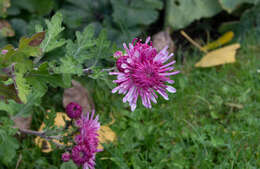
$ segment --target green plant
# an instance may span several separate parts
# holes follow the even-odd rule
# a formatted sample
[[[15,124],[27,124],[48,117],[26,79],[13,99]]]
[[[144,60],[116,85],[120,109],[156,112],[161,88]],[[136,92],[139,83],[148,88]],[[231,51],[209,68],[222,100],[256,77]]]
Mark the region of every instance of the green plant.
[[[166,26],[170,26],[175,30],[183,28],[187,26],[196,20],[207,17],[211,17],[223,10],[229,12],[227,13],[232,13],[244,4],[246,3],[249,4],[253,4],[255,5],[260,1],[256,0],[185,0],[179,1],[181,0],[167,0],[165,22]]]
[[[70,87],[72,78],[81,77],[86,77],[91,74],[90,78],[97,79],[105,79],[106,70],[102,71],[105,67],[100,61],[109,60],[109,56],[112,56],[113,51],[112,44],[106,40],[106,32],[103,30],[96,38],[93,26],[90,25],[85,28],[83,32],[76,32],[76,40],[65,39],[60,35],[64,30],[62,23],[62,17],[61,13],[56,13],[51,20],[46,20],[47,29],[39,25],[36,25],[36,33],[30,37],[22,37],[17,48],[11,45],[8,45],[2,48],[3,53],[1,54],[0,61],[1,74],[0,91],[1,98],[0,109],[4,114],[0,116],[1,120],[0,128],[1,138],[0,142],[1,150],[0,154],[2,163],[6,166],[12,166],[16,150],[21,146],[13,136],[17,133],[24,131],[20,129],[14,128],[12,119],[19,117],[26,117],[33,114],[36,107],[40,109],[45,109],[42,103],[42,99],[47,92],[52,88],[60,88],[64,89]],[[5,153],[10,154],[7,159]],[[46,124],[54,124],[47,121]],[[49,120],[53,120],[49,115]]]

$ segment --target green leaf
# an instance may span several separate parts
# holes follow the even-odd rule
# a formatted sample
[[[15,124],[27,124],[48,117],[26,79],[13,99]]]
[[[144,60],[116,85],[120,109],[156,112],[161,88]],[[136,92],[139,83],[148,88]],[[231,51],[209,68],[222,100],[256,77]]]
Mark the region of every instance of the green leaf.
[[[19,45],[18,52],[23,53],[26,57],[35,56],[39,56],[41,55],[41,51],[39,47],[38,47],[41,43],[44,38],[45,34],[45,32],[40,32],[35,34],[31,37],[30,38],[24,37],[23,36],[20,40]]]
[[[37,0],[22,0],[16,1],[12,1],[13,5],[23,9],[27,10],[31,13],[35,13],[39,15],[45,15],[49,13],[53,8],[54,6],[54,2],[56,1],[50,0],[45,0],[41,1]]]
[[[260,15],[260,2],[259,4],[250,9],[243,13],[243,14],[238,25],[235,28],[235,35],[238,35],[240,43],[245,45],[248,46],[255,45],[259,45],[260,43],[260,39],[254,37],[259,37],[260,35],[260,19],[259,21]]]
[[[159,12],[150,7],[154,6],[153,5],[149,7],[149,4],[147,0],[147,6],[145,5],[137,5],[141,3],[138,3],[138,1],[134,1],[129,4],[127,1],[118,0],[114,0],[110,1],[112,2],[114,12],[113,13],[113,20],[119,24],[123,24],[123,26],[130,27],[138,25],[148,25],[152,23],[158,18],[159,14]],[[143,4],[145,3],[143,2],[142,2]]]
[[[62,163],[61,168],[59,169],[77,169],[78,167],[74,164],[72,160],[70,160],[70,161]]]
[[[33,107],[34,106],[39,104],[41,100],[40,101],[40,97],[37,94],[33,93],[28,96],[28,102],[25,104],[21,104],[17,103],[13,100],[7,100],[7,102],[0,101],[0,110],[5,111],[11,116],[24,116],[24,117],[31,113],[32,113]]]
[[[171,0],[167,0],[166,11],[166,25],[167,25],[171,26],[174,30],[183,28],[187,26],[194,21],[204,17],[209,17],[213,16],[222,10],[220,5],[217,0],[174,0],[176,1]]]
[[[62,14],[59,12],[57,12],[51,19],[50,21],[48,20],[45,21],[47,25],[46,35],[44,40],[43,41],[40,46],[41,47],[43,52],[48,52],[56,48],[63,46],[66,42],[64,39],[58,39],[58,35],[64,30],[64,27],[62,27]]]
[[[22,73],[16,73],[15,76],[15,80],[16,88],[18,92],[18,95],[22,102],[25,103],[27,102],[27,97],[30,93],[31,91],[30,86],[27,82]]]
[[[16,155],[16,151],[19,147],[18,141],[14,138],[6,134],[4,138],[3,137],[3,141],[0,144],[0,160],[3,164],[7,165],[12,162],[14,158]]]
[[[7,8],[11,7],[10,6],[10,0],[0,0],[0,17],[6,17],[7,13]]]
[[[2,101],[0,103],[0,110],[8,112],[10,115],[14,115],[16,111],[17,112],[18,110],[16,109],[20,108],[15,101],[11,100],[7,101],[10,103],[8,104]]]
[[[258,4],[256,3],[260,2],[259,0],[219,0],[220,3],[223,8],[224,9],[230,13],[236,9],[244,3],[254,4]]]
[[[49,67],[47,62],[45,62],[41,64],[38,69],[33,70],[29,73],[27,75],[26,79],[33,89],[32,89],[35,94],[36,92],[38,96],[41,97],[47,92],[48,86],[47,86],[48,84],[55,88],[58,87],[62,87],[64,88],[68,86],[64,84],[64,79],[62,75],[56,74],[49,72]],[[68,83],[67,81],[66,83]]]
[[[66,56],[60,59],[60,66],[54,68],[55,73],[75,74],[81,75],[83,73],[83,69],[82,65],[84,61],[88,58],[90,58],[90,56],[88,52],[95,44],[95,42],[93,38],[94,34],[94,30],[93,26],[90,25],[86,27],[82,33],[80,32],[76,32],[76,40],[75,42],[71,41],[71,40],[67,42],[66,49]]]
[[[91,48],[91,57],[94,58],[109,58],[107,57],[112,56],[112,50],[114,50],[110,47],[112,46],[110,41],[108,40],[107,39],[107,34],[106,30],[103,29],[99,34],[98,39],[97,37],[95,47]]]
[[[58,67],[55,67],[53,68],[55,73],[66,74],[76,74],[81,75],[83,72],[83,68],[81,64],[75,59],[71,57],[67,56],[65,57],[60,59],[61,63],[62,64]]]

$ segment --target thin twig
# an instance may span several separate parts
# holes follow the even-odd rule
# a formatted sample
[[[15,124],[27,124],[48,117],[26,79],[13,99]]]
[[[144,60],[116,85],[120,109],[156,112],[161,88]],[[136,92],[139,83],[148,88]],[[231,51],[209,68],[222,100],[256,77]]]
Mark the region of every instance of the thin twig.
[[[32,130],[25,129],[19,128],[19,132],[31,135],[35,135],[49,140],[49,139],[53,139],[60,140],[62,139],[62,136],[47,136],[45,132],[34,131]]]
[[[92,72],[91,68],[85,68],[87,69],[83,69],[83,72],[86,74],[92,74]],[[101,72],[105,72],[108,71],[106,72],[111,71],[117,69],[114,67],[111,68],[103,69],[102,68]]]
[[[18,131],[25,134],[33,135],[38,136],[52,142],[54,144],[58,147],[61,148],[66,146],[64,145],[59,143],[53,140],[61,140],[62,138],[63,137],[59,135],[57,136],[47,136],[45,132],[40,132],[26,129],[22,129],[20,127]]]
[[[179,32],[191,43],[205,53],[207,53],[207,50],[206,50],[191,38],[183,31]]]
[[[16,164],[16,168],[14,169],[18,169],[18,168],[22,159],[22,154],[19,154],[18,160]]]

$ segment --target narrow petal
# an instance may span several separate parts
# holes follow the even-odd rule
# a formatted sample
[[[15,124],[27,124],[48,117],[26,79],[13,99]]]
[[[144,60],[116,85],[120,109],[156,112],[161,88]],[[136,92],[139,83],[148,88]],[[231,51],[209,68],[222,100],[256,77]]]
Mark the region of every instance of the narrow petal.
[[[160,69],[166,68],[167,67],[171,65],[176,63],[175,59],[174,61],[170,62],[169,63],[165,65],[160,67]]]
[[[176,83],[174,82],[176,81],[169,79],[165,81],[168,82],[170,84]]]
[[[176,89],[175,88],[171,86],[167,86],[166,89],[167,91],[168,89],[168,92],[172,93],[176,93]]]
[[[119,72],[109,72],[109,75],[123,75],[123,73]]]
[[[133,112],[136,108],[136,104],[131,104],[131,111]]]
[[[113,90],[112,88],[112,93],[116,93],[121,87],[122,86],[119,86],[115,87]]]
[[[166,90],[167,89],[170,93],[176,93],[176,89],[175,88],[171,86],[167,86]]]
[[[165,100],[169,100],[167,93],[164,92],[160,90],[157,90],[158,93],[162,96],[163,96],[163,97]]]
[[[151,36],[148,36],[145,42],[147,44],[148,44],[151,38],[149,37]]]
[[[179,73],[180,73],[180,71],[176,71],[174,72],[164,73],[160,73],[161,76],[166,76],[175,75]]]

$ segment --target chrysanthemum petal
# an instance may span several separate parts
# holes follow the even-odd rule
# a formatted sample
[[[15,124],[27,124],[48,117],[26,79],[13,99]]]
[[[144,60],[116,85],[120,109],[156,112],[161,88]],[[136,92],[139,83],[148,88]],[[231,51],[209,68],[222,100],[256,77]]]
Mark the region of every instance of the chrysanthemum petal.
[[[175,88],[171,86],[167,86],[166,88],[168,92],[169,91],[171,93],[176,93],[176,89]]]
[[[166,68],[167,67],[171,65],[176,63],[175,59],[174,61],[170,62],[169,63],[165,65],[160,67],[160,69]]]
[[[168,76],[175,75],[179,73],[179,71],[175,71],[175,72],[164,73],[160,73],[160,75],[164,76]]]

